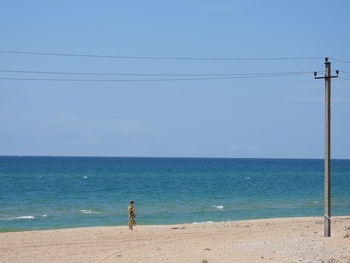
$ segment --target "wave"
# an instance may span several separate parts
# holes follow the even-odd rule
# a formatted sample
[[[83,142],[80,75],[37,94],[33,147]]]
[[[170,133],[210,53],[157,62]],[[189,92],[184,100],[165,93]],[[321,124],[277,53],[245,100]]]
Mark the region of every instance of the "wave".
[[[223,209],[225,207],[222,205],[214,205],[213,207],[220,209]]]
[[[212,221],[208,221],[204,222],[194,222],[191,224],[210,224],[215,222]]]
[[[5,221],[14,220],[18,220],[27,219],[31,220],[36,218],[33,216],[19,216],[17,217],[12,217],[4,218],[0,218],[0,220],[7,220]]]
[[[88,210],[84,209],[79,211],[82,213],[87,214],[100,214],[102,213],[94,210]]]

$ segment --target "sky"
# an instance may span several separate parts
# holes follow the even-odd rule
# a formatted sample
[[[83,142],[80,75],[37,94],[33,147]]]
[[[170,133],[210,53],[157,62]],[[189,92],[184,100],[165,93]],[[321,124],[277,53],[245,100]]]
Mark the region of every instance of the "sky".
[[[211,60],[129,59],[18,54],[0,52],[0,78],[131,79],[137,79],[141,81],[102,82],[10,80],[0,79],[0,155],[71,156],[209,157],[248,158],[324,158],[324,80],[314,80],[312,71],[324,72],[324,56],[350,61],[350,16],[350,0],[325,1],[249,0],[243,1],[209,0],[145,1],[85,1],[2,0],[0,12],[0,51],[13,51],[151,57],[284,58],[318,58],[294,60]],[[350,159],[350,80],[333,78],[332,83],[332,158]],[[119,73],[128,74],[226,74],[276,72],[311,72],[300,75],[256,78],[167,81],[142,81],[146,79],[158,79],[163,77],[56,75],[2,72],[6,70],[65,72]],[[350,64],[330,59],[332,68],[341,70],[339,77],[349,78]]]

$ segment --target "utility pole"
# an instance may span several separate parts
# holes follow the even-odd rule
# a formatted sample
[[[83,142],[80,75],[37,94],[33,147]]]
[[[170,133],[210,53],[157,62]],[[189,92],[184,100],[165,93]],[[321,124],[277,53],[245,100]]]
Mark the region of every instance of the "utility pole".
[[[325,79],[325,146],[324,169],[324,237],[331,237],[331,199],[330,176],[330,166],[331,144],[330,140],[331,126],[331,119],[330,121],[331,113],[331,78],[335,78],[338,77],[339,71],[336,71],[337,76],[331,76],[331,64],[328,60],[328,57],[325,58],[325,77],[317,77],[317,71],[314,74],[315,79]]]

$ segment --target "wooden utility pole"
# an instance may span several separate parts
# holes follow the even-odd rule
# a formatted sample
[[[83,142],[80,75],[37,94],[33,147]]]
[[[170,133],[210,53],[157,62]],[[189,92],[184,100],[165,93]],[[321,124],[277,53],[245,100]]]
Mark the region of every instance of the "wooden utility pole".
[[[331,112],[331,78],[335,78],[338,77],[339,70],[336,71],[337,75],[335,76],[331,76],[331,64],[326,56],[325,61],[325,77],[317,77],[317,72],[314,73],[315,79],[325,79],[325,146],[324,169],[324,237],[331,237],[331,203],[330,172],[330,166],[331,144],[330,138],[331,128],[331,118],[330,120]]]

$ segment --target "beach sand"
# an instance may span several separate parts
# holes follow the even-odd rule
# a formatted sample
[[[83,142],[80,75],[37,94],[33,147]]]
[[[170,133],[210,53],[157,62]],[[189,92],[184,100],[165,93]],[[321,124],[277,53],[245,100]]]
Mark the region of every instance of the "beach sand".
[[[268,219],[192,224],[170,225],[137,225],[135,231],[129,231],[127,226],[105,227],[93,227],[55,230],[0,233],[0,262],[32,263],[49,262],[99,262],[103,263],[116,262],[174,262],[178,263],[193,262],[203,263],[226,262],[337,262],[350,262],[350,216],[332,217],[332,237],[327,238],[323,237],[323,218],[288,218]]]

